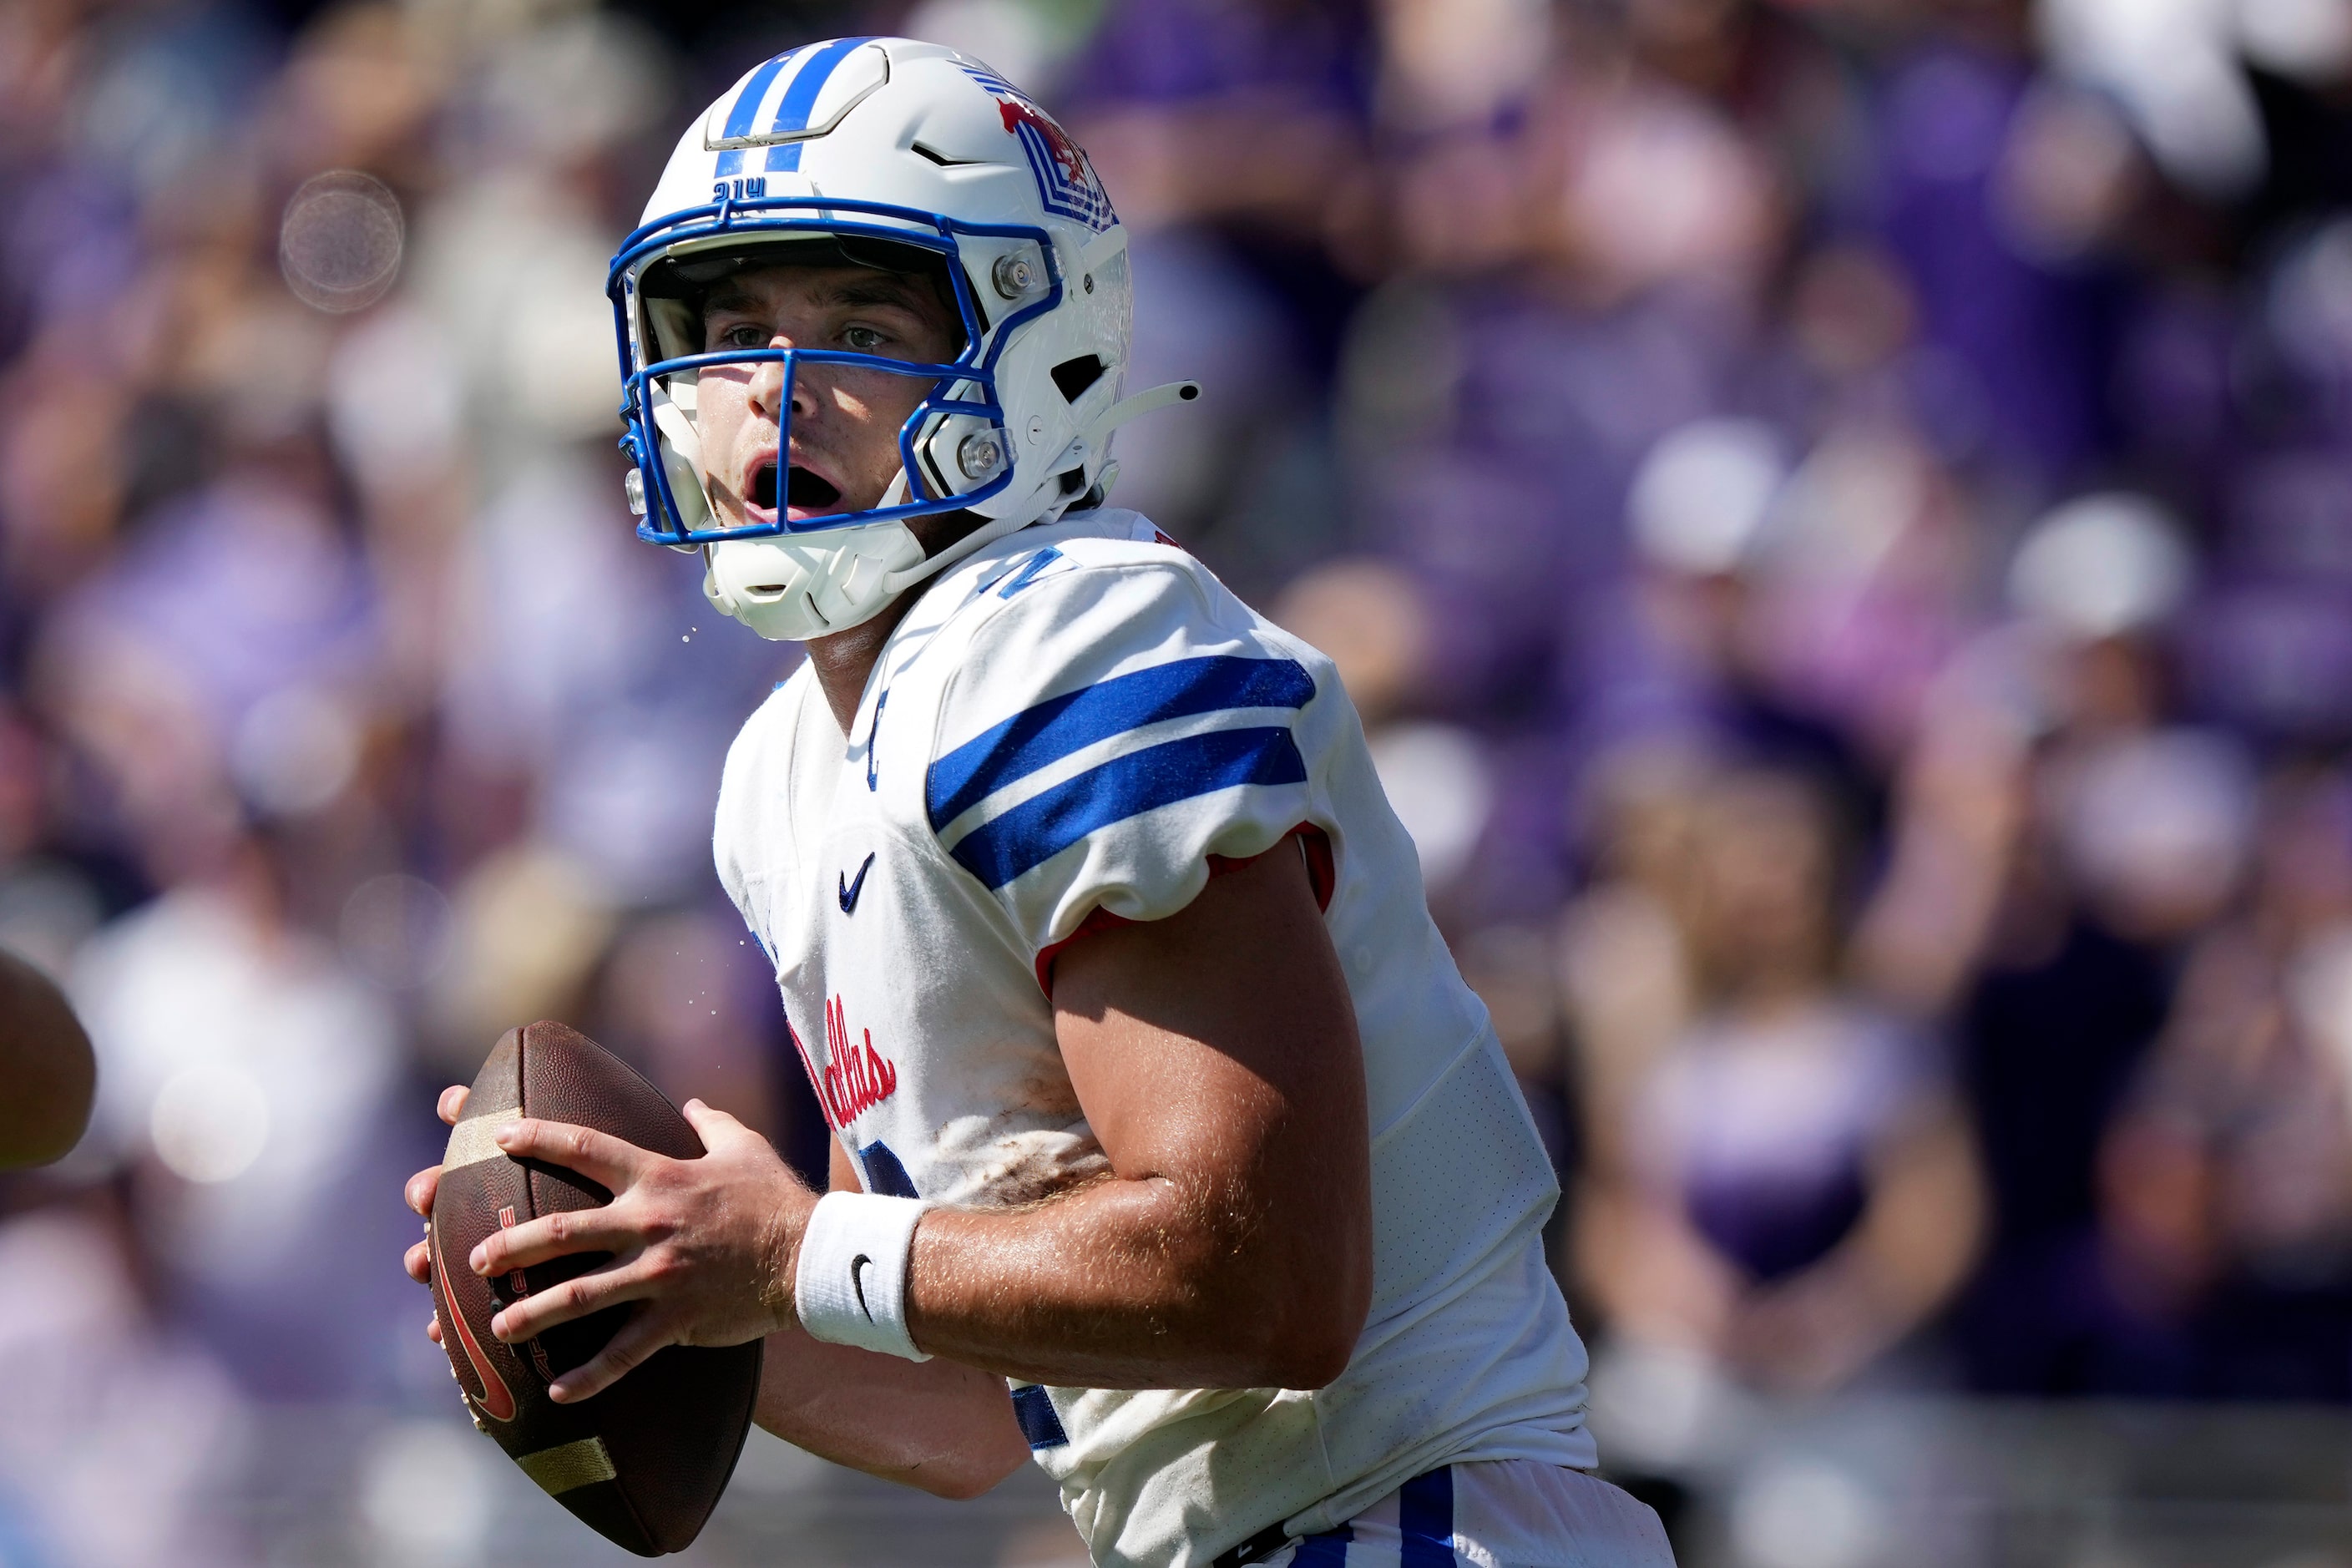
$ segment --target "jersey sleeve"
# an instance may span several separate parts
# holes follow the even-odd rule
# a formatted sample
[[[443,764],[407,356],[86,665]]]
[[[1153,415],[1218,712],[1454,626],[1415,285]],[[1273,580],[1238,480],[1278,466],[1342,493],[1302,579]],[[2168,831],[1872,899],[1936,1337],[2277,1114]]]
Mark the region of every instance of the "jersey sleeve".
[[[1034,963],[1098,911],[1130,921],[1160,919],[1185,907],[1206,882],[1216,861],[1260,855],[1301,826],[1323,826],[1299,738],[1301,717],[1335,681],[1319,656],[1273,633],[1198,565],[1178,556],[1167,564],[1080,565],[1040,575],[989,611],[944,693],[924,789],[928,827],[949,855],[1008,913]]]

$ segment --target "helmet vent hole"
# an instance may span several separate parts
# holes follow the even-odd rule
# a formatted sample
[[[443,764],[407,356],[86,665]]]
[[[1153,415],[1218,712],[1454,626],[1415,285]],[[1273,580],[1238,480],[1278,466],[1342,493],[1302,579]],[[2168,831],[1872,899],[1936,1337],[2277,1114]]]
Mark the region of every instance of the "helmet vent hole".
[[[1100,378],[1107,367],[1097,355],[1088,354],[1066,361],[1053,368],[1050,375],[1066,401],[1073,404]]]
[[[956,158],[920,142],[911,142],[911,150],[918,155],[941,167],[971,166],[986,160]]]

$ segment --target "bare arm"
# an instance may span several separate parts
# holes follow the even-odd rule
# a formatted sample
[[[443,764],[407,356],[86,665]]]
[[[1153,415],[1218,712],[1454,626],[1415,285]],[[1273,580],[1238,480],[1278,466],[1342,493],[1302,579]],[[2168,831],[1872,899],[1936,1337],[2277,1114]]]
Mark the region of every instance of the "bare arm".
[[[1345,1368],[1369,1307],[1372,1259],[1367,1099],[1351,1002],[1299,856],[1282,849],[1213,880],[1190,907],[1166,920],[1094,933],[1065,952],[1056,985],[1057,1032],[1075,1089],[1111,1166],[1111,1176],[1020,1211],[932,1211],[914,1237],[907,1320],[919,1347],[975,1367],[1058,1385],[1153,1387],[1321,1386]],[[814,1199],[764,1143],[731,1119],[691,1100],[685,1108],[710,1152],[700,1161],[668,1161],[588,1130],[525,1119],[498,1131],[500,1148],[577,1169],[615,1194],[608,1206],[531,1221],[487,1237],[467,1262],[490,1274],[580,1251],[613,1252],[612,1263],[506,1308],[491,1326],[508,1342],[625,1300],[650,1301],[596,1358],[562,1381],[564,1397],[587,1397],[667,1343],[732,1343],[789,1324],[798,1248]]]
[[[89,1039],[56,985],[25,962],[0,951],[0,1171],[39,1165],[58,1159],[76,1144],[88,1122],[95,1088],[95,1064]]]
[[[755,1417],[761,1428],[808,1451],[856,1469],[950,1498],[970,1498],[988,1489],[1026,1460],[1029,1452],[1002,1378],[940,1357],[920,1363],[854,1347],[813,1341],[795,1326],[769,1337]],[[837,1192],[860,1189],[845,1151],[837,1142],[832,1145],[831,1187]]]
[[[1058,1040],[1080,1102],[1110,1163],[1112,1175],[1020,1212],[939,1211],[926,1216],[916,1237],[908,1321],[922,1348],[1019,1378],[1085,1387],[1321,1386],[1346,1367],[1369,1306],[1371,1266],[1369,1132],[1360,1051],[1349,993],[1299,858],[1286,847],[1212,881],[1192,905],[1167,920],[1095,932],[1063,952],[1054,986]]]

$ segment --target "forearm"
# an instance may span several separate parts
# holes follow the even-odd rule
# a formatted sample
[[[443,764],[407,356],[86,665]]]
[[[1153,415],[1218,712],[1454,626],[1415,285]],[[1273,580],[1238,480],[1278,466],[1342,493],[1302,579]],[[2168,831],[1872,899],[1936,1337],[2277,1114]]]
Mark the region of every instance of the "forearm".
[[[1278,1226],[1255,1222],[1211,1196],[1189,1194],[1171,1181],[1101,1180],[1042,1205],[1008,1212],[934,1210],[917,1231],[908,1292],[908,1326],[922,1349],[1023,1381],[1103,1388],[1320,1386],[1343,1370],[1364,1314],[1304,1247],[1281,1246]]]
[[[1015,1422],[1007,1389],[1000,1377],[941,1358],[920,1363],[851,1347],[815,1342],[795,1328],[768,1338],[755,1418],[762,1428],[799,1447],[850,1468],[949,1498],[970,1498],[992,1487],[1027,1458],[1027,1447]]]

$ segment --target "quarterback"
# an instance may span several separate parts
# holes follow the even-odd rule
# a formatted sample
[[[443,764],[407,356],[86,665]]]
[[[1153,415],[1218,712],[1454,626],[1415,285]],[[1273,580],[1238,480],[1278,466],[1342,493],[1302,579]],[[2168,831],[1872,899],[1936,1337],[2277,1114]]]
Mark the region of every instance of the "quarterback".
[[[641,1306],[604,1352],[552,1387],[557,1399],[589,1399],[662,1346],[772,1337],[758,1420],[812,1452],[946,1496],[972,1496],[1031,1457],[1053,1476],[1096,1562],[1122,1568],[1335,1563],[1659,1568],[1672,1561],[1654,1514],[1592,1475],[1582,1352],[1540,1248],[1557,1185],[1484,1009],[1461,981],[1426,910],[1413,846],[1386,803],[1331,662],[1255,614],[1141,516],[1109,507],[1111,432],[1135,415],[1197,395],[1190,383],[1123,396],[1130,316],[1126,235],[1086,154],[1027,96],[973,59],[905,38],[839,38],[761,63],[688,129],[610,276],[625,378],[628,490],[645,538],[698,556],[712,603],[765,637],[804,642],[808,658],[749,720],[729,754],[715,823],[717,871],[773,966],[790,1035],[835,1135],[830,1193],[810,1193],[759,1137],[715,1109],[688,1103],[709,1154],[673,1162],[586,1130],[523,1120],[491,1131],[503,1149],[573,1167],[614,1193],[610,1205],[500,1231],[467,1260],[486,1275],[584,1251],[612,1262],[503,1310],[493,1331],[509,1342],[623,1300]],[[429,1210],[434,1171],[407,1194]]]

